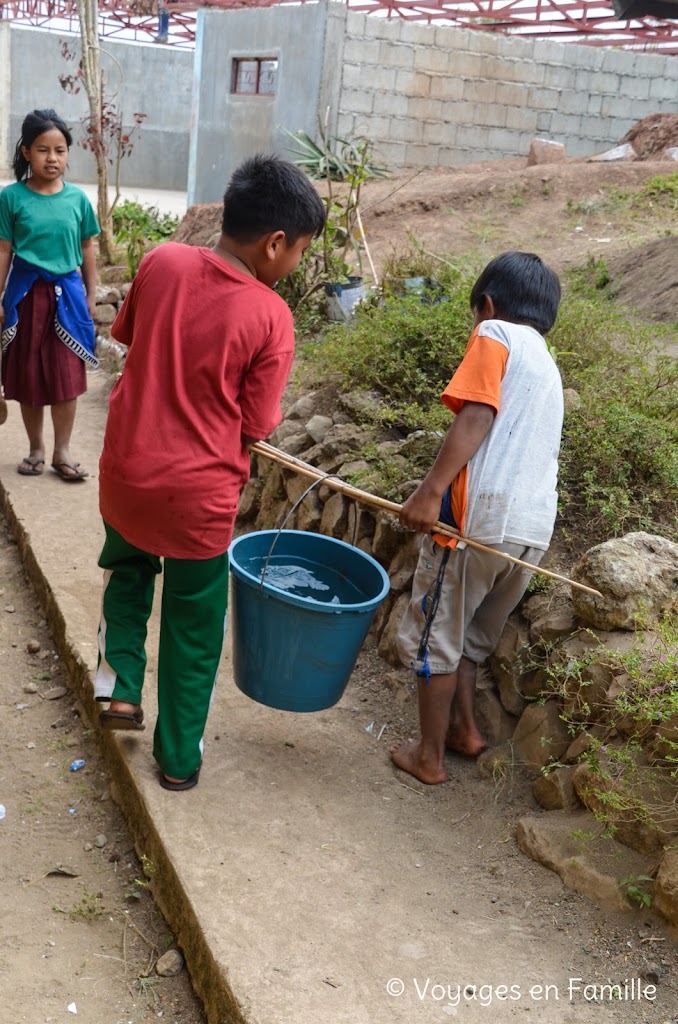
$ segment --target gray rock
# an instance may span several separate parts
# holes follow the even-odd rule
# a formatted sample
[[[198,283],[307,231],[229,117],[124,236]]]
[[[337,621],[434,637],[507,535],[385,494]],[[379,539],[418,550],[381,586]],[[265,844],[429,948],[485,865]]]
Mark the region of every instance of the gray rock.
[[[378,653],[385,661],[394,666],[401,666],[402,663],[397,651],[397,638],[402,620],[410,600],[410,595],[406,593],[401,595],[395,601],[380,637],[378,647]]]
[[[560,759],[570,745],[570,738],[565,724],[560,717],[560,711],[555,701],[548,701],[543,704],[531,704],[524,711],[513,734],[513,747],[517,760],[532,769],[541,769],[553,759]]]
[[[378,641],[387,623],[397,596],[392,593],[390,593],[379,607],[376,613],[372,624],[371,631]]]
[[[639,532],[605,542],[589,550],[574,567],[571,574],[573,579],[599,590],[603,596],[599,598],[573,588],[573,604],[576,615],[588,624],[603,630],[636,630],[639,624],[658,621],[665,615],[678,612],[678,545],[662,537]]]
[[[385,565],[390,565],[396,555],[408,537],[409,531],[405,530],[391,514],[381,511],[377,513],[374,538],[372,547],[375,558]]]
[[[581,398],[579,394],[575,389],[568,388],[563,391],[564,403],[564,413],[567,415],[579,410],[582,404]]]
[[[321,443],[325,438],[328,432],[334,425],[333,420],[329,417],[321,415],[315,415],[307,421],[305,427],[306,431],[315,443]]]
[[[566,150],[563,144],[551,140],[541,139],[533,139],[530,144],[527,162],[527,166],[532,166],[546,164],[560,163],[564,161],[566,157]]]
[[[353,477],[355,477],[359,474],[364,475],[370,472],[370,464],[364,460],[350,460],[343,463],[338,472],[339,477],[344,480],[348,480]]]
[[[634,875],[647,874],[650,868],[647,859],[623,848],[610,839],[593,841],[583,848],[572,838],[573,834],[591,831],[591,817],[584,811],[521,819],[516,827],[516,842],[523,853],[558,874],[568,888],[582,895],[600,908],[611,910],[630,910],[629,905],[620,886],[620,879]]]
[[[369,541],[368,549],[371,554],[371,543],[375,530],[375,523],[373,514],[369,509],[362,507],[356,502],[349,500],[348,525],[345,533],[342,538],[346,543],[359,545],[364,541]]]
[[[287,438],[300,433],[303,429],[302,425],[296,420],[287,419],[282,422],[271,435],[270,442],[274,447],[280,447],[281,443]],[[310,436],[306,445],[310,446],[312,442]]]
[[[102,286],[97,285],[96,288],[96,305],[107,304],[115,304],[121,301],[122,297],[121,291],[114,287]]]
[[[675,838],[678,822],[665,820],[653,827],[644,813],[648,797],[651,801],[657,799],[657,793],[634,793],[621,782],[616,783],[603,771],[592,769],[586,761],[576,766],[573,778],[574,788],[581,802],[594,814],[614,826],[616,840],[641,854],[655,857]],[[616,798],[610,803],[611,793]],[[604,770],[605,762],[601,755]]]
[[[285,419],[298,420],[307,420],[315,413],[315,401],[317,397],[317,392],[310,392],[296,400],[286,412]]]
[[[302,530],[308,532],[320,532],[321,520],[323,507],[315,490],[308,494],[299,507],[295,515],[295,529]]]
[[[576,621],[572,607],[562,607],[553,610],[532,623],[530,630],[530,640],[534,643],[541,641],[552,641],[572,634],[576,629]]]
[[[526,695],[523,691],[521,683],[530,669],[526,668],[529,646],[529,638],[528,633],[519,616],[514,614],[508,620],[495,650],[490,657],[488,664],[493,677],[497,683],[500,699],[506,711],[515,716],[521,715],[527,705]]]
[[[349,504],[346,498],[339,493],[335,493],[323,506],[322,515],[320,526],[321,533],[339,539],[343,536],[348,527],[348,512]]]
[[[102,305],[97,304],[94,318],[96,323],[107,325],[112,324],[117,314],[117,310],[114,305],[107,303]]]
[[[106,835],[101,833],[95,837],[94,842],[94,846],[102,850],[108,843],[108,839]]]
[[[283,451],[294,456],[298,456],[307,451],[310,443],[310,438],[304,429],[298,433],[288,436],[281,441],[278,446]]]
[[[664,853],[654,885],[653,902],[654,909],[664,916],[672,925],[678,926],[678,850],[674,849]]]
[[[38,692],[38,688],[37,684],[33,682],[29,682],[23,686],[23,692],[29,694],[33,694]]]
[[[533,781],[532,790],[534,798],[541,806],[547,810],[563,809],[577,806],[579,801],[573,785],[574,766],[557,768],[545,775],[541,775]]]
[[[162,977],[172,977],[177,975],[183,970],[184,964],[184,959],[181,953],[175,949],[170,949],[157,960],[155,968],[158,975]]]
[[[31,639],[27,642],[26,647],[28,653],[35,654],[39,652],[41,647],[40,641],[36,639]]]
[[[480,774],[485,777],[497,782],[505,778],[514,767],[514,757],[510,744],[506,742],[496,747],[492,747],[482,752],[476,760],[476,765]]]
[[[353,391],[339,396],[339,403],[342,409],[351,415],[358,419],[366,417],[375,412],[384,402],[384,398],[379,392],[365,391]]]
[[[505,710],[495,692],[491,689],[479,688],[476,693],[475,717],[482,736],[490,747],[495,747],[501,745],[511,737],[516,725],[516,719]]]
[[[595,155],[589,158],[589,162],[610,162],[633,161],[638,159],[637,155],[633,147],[630,143],[624,143],[606,151],[600,154]]]
[[[238,519],[243,522],[249,521],[255,518],[259,508],[259,504],[264,485],[260,479],[251,479],[245,485],[241,493],[238,508]]]
[[[602,661],[596,661],[583,668],[580,675],[567,681],[565,688],[564,715],[568,720],[586,723],[604,719],[609,705],[608,690],[613,679],[613,673],[610,665]]]

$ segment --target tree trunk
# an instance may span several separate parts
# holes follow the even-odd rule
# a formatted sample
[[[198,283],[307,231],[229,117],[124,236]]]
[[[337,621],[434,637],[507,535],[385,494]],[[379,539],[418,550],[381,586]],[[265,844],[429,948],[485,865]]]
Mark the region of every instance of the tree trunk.
[[[108,192],[108,156],[103,130],[103,83],[100,64],[100,50],[98,30],[98,0],[77,0],[77,5],[81,35],[83,80],[89,104],[89,141],[96,160],[98,193],[97,202],[97,212],[101,233],[99,237],[99,251],[106,263],[111,263],[113,258],[113,245],[112,222],[109,209]]]

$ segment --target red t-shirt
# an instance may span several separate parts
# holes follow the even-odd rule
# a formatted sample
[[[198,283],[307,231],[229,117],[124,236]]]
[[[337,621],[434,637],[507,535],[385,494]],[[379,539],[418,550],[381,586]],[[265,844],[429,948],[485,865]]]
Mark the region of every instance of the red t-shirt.
[[[103,519],[133,545],[149,553],[182,559],[207,559],[223,553],[229,546],[240,490],[249,477],[249,455],[240,435],[265,439],[281,421],[280,402],[293,360],[294,336],[292,316],[285,302],[265,285],[230,266],[208,249],[166,242],[146,256],[112,328],[112,335],[129,348],[123,374],[111,392],[108,420],[100,466],[100,508]]]

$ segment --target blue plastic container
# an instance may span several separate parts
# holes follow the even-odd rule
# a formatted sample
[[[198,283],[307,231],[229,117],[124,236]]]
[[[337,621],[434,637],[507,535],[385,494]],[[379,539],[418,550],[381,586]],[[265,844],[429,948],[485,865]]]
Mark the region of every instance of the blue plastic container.
[[[230,616],[233,633],[234,674],[237,687],[255,701],[274,708],[298,712],[320,711],[337,703],[344,692],[359,652],[377,609],[390,590],[388,575],[372,557],[345,543],[316,533],[273,530],[244,535],[234,541],[229,552],[233,586]],[[354,603],[329,603],[281,590],[261,580],[263,565],[277,537],[270,564],[303,566],[321,579],[325,568],[339,575],[355,598]],[[254,561],[258,570],[250,569]]]

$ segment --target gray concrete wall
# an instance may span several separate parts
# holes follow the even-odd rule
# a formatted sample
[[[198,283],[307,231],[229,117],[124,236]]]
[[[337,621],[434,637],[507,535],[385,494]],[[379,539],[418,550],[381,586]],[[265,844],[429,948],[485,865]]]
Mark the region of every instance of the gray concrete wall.
[[[9,176],[9,168],[11,160],[9,126],[9,116],[11,104],[11,67],[10,44],[10,22],[0,21],[0,176],[5,177]]]
[[[122,43],[106,40],[102,60],[107,86],[107,96],[121,108],[126,129],[131,130],[135,111],[145,113],[142,130],[135,133],[133,151],[121,164],[121,184],[147,188],[185,190],[187,181],[190,125],[193,54],[187,51],[150,44]],[[61,88],[58,75],[75,73],[79,56],[79,38],[47,31],[11,26],[11,99],[8,129],[12,152],[25,115],[30,109],[54,107],[73,131],[74,145],[70,151],[68,178],[89,183],[96,180],[95,157],[77,144],[84,134],[79,121],[89,111],[84,90],[71,96]],[[0,164],[2,160],[2,125],[8,123],[2,116],[3,79],[7,65],[2,59],[3,32],[0,36]],[[60,50],[66,41],[78,54],[75,61],[67,61]]]
[[[337,72],[336,55],[341,54],[344,30],[344,7],[322,3],[291,7],[221,11],[199,10],[194,76],[194,129],[191,140],[188,203],[219,201],[232,171],[245,157],[261,151],[275,152],[289,159],[292,142],[282,131],[303,129],[316,138],[320,112],[330,108],[329,130],[335,131],[340,80]],[[231,94],[231,79],[233,59],[246,56],[278,57],[277,93],[273,96]],[[333,56],[331,65],[324,57],[328,48]]]
[[[636,121],[653,112],[676,112],[678,92],[678,59],[546,40],[530,40],[450,27],[434,27],[347,12],[338,125],[339,134],[367,135],[391,168],[455,165],[478,160],[527,155],[530,140],[537,135],[566,144],[568,155],[589,155],[614,145]]]

